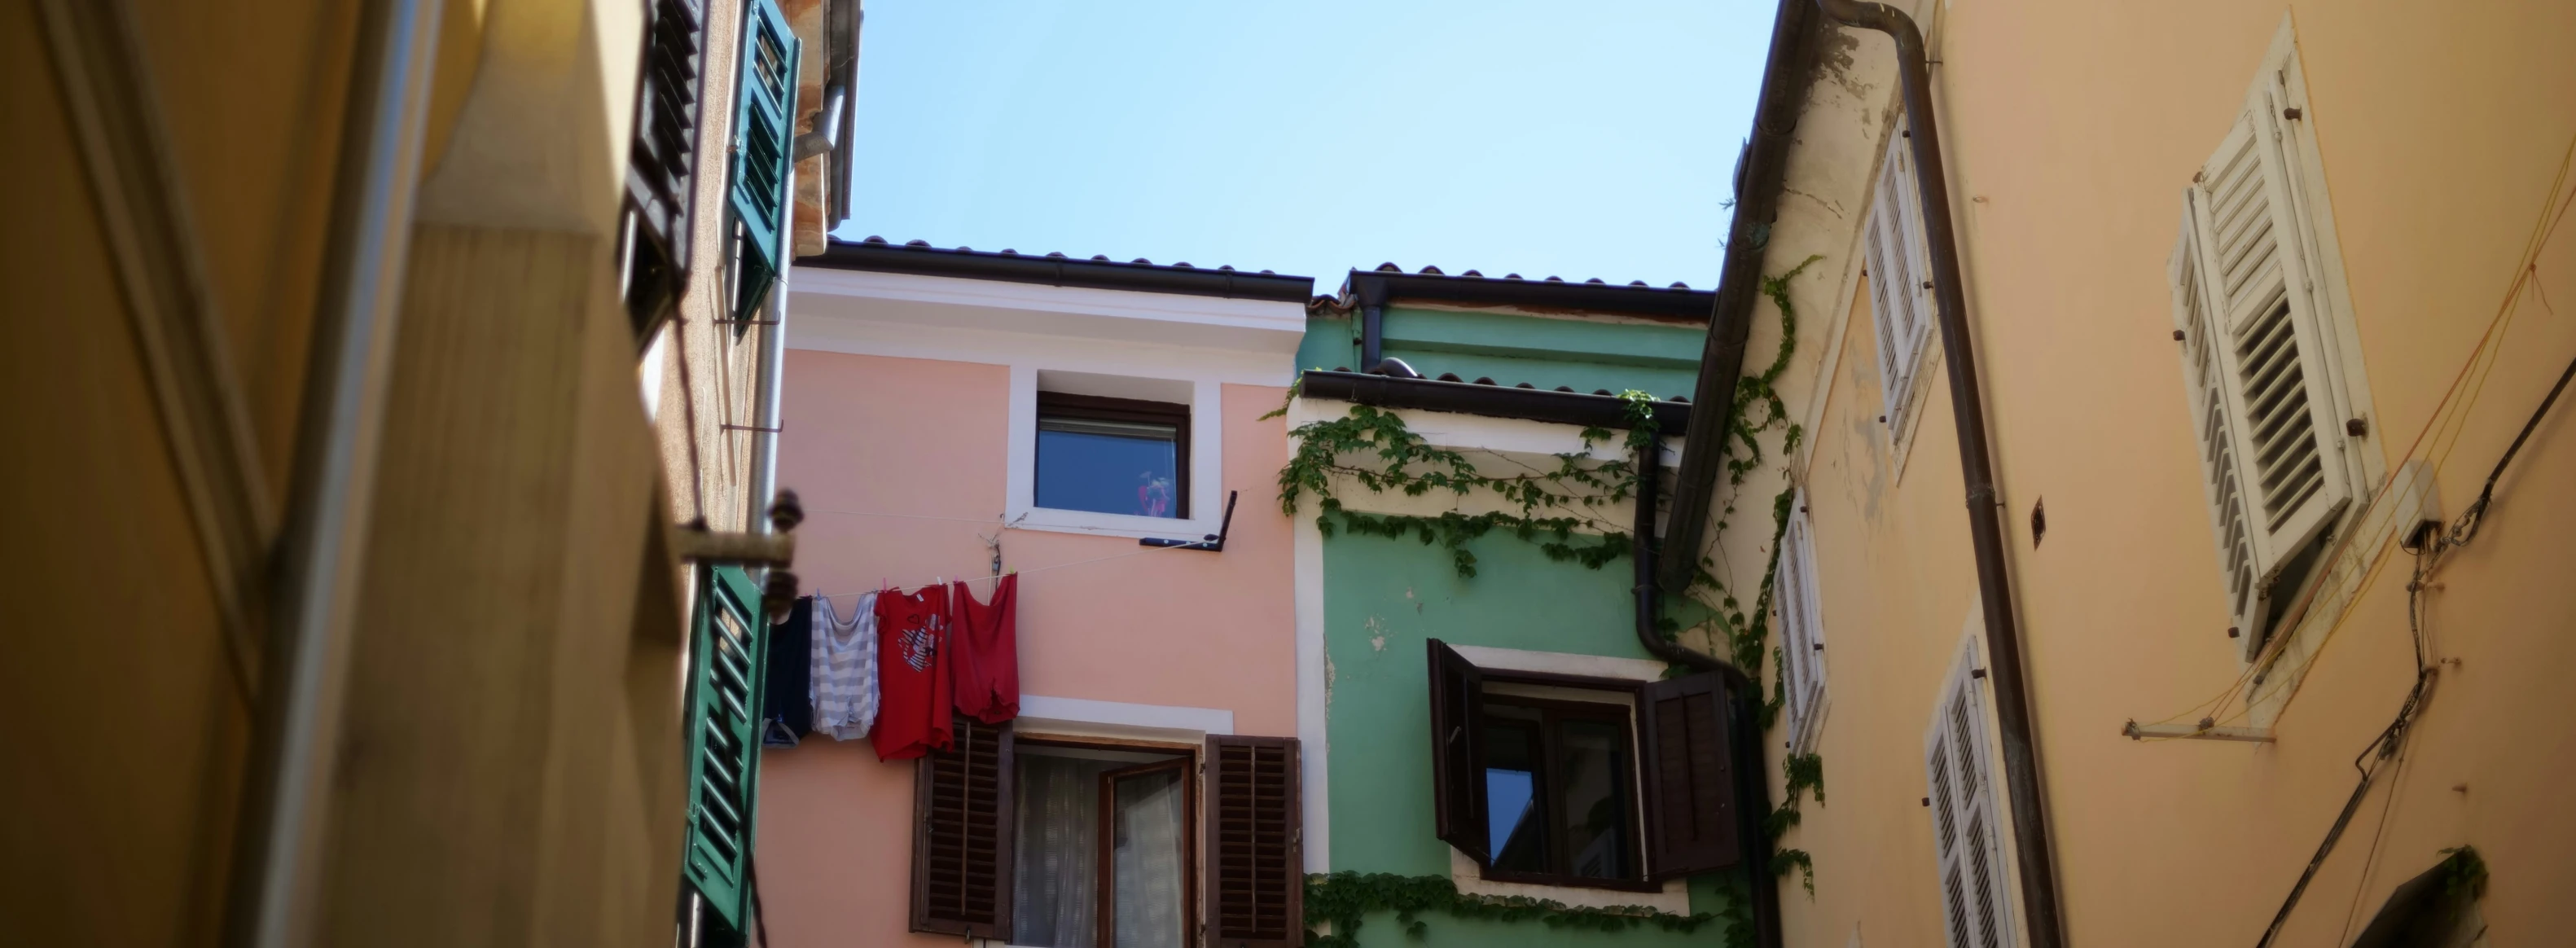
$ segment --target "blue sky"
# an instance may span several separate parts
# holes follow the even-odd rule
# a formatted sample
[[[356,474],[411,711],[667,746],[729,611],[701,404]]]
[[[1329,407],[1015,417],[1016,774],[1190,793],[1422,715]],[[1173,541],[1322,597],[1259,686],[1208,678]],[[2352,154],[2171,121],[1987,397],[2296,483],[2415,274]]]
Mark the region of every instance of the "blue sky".
[[[1304,2],[1096,0],[870,0],[863,37],[852,220],[837,234],[954,246],[1269,269],[1318,278],[1318,292],[1332,292],[1350,267],[1439,265],[1444,271],[1714,285],[1733,165],[1750,121],[1774,5],[1756,0],[1552,2]]]

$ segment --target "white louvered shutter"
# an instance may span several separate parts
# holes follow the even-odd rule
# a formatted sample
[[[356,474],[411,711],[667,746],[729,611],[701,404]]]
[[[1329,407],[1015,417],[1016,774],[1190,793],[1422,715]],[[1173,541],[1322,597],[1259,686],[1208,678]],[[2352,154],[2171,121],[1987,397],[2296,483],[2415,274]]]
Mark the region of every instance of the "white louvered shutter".
[[[1823,700],[1825,685],[1824,639],[1815,569],[1812,533],[1806,512],[1807,500],[1801,489],[1793,500],[1788,522],[1782,537],[1773,589],[1775,609],[1779,617],[1786,705],[1793,747],[1804,748],[1814,737],[1815,718]]]
[[[1920,363],[1919,357],[1934,326],[1935,303],[1930,285],[1928,251],[1907,125],[1901,120],[1890,136],[1872,199],[1872,212],[1865,235],[1864,251],[1879,345],[1885,411],[1891,425],[1898,421],[1911,392]]]
[[[1974,638],[1967,641],[1943,689],[1926,736],[1927,781],[1933,820],[1946,941],[1951,948],[2010,948],[2017,942],[2007,883],[1991,752],[1986,738],[1979,679],[1970,675],[1978,666]]]
[[[2192,206],[2197,195],[2187,192],[2181,233],[2169,265],[2176,327],[2181,334],[2182,365],[2222,580],[2230,611],[2229,623],[2247,636],[2248,644],[2259,641],[2264,601],[2258,588],[2258,572],[2251,535],[2253,519],[2240,478],[2234,427],[2216,351],[2218,336],[2210,331],[2213,305],[2202,272]]]
[[[2231,605],[2250,649],[2259,648],[2267,632],[2261,626],[2276,572],[2350,503],[2354,487],[2343,450],[2344,431],[2308,248],[2300,224],[2280,88],[2261,81],[2187,195],[2186,231],[2173,268],[2188,373],[2194,373],[2192,397]]]

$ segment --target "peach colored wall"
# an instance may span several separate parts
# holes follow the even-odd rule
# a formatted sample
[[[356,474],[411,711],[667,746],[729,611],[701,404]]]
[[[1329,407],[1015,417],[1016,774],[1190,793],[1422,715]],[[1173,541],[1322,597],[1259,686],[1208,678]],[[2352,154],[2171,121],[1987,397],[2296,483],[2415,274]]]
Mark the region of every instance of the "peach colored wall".
[[[1125,559],[1039,571],[1049,565],[1144,552],[1134,539],[1016,530],[1001,534],[1006,567],[1023,571],[1018,629],[1024,694],[1232,710],[1238,734],[1292,735],[1296,732],[1290,525],[1271,501],[1275,472],[1287,461],[1284,421],[1258,419],[1285,397],[1280,387],[1223,386],[1223,479],[1242,495],[1224,553],[1164,549]],[[911,587],[945,577],[988,575],[990,554],[980,537],[995,534],[1003,507],[1009,370],[1005,366],[790,350],[786,365],[779,483],[798,490],[810,515],[799,531],[798,574],[808,592],[871,589],[884,580]],[[955,944],[953,937],[907,936],[913,763],[879,763],[865,741],[838,743],[817,734],[798,748],[764,752],[758,840],[765,908],[779,945]],[[858,516],[835,510],[971,520]]]
[[[1944,3],[1937,94],[1999,467],[2069,935],[2080,945],[2251,944],[2262,932],[2354,786],[2353,758],[2394,714],[2412,678],[2403,556],[2356,602],[2266,745],[2189,741],[2137,743],[2118,736],[2125,719],[2157,720],[2227,688],[2241,668],[2226,626],[2164,280],[2182,189],[2226,129],[2284,12],[2278,3],[2064,4]],[[2302,3],[2292,7],[2375,410],[2372,443],[2395,467],[2501,302],[2576,127],[2576,9],[2557,2],[2464,4]],[[2455,555],[2428,602],[2437,654],[2454,657],[2416,728],[2401,775],[2375,790],[2292,916],[2280,945],[2338,945],[2443,847],[2475,844],[2494,873],[2483,908],[2495,945],[2553,943],[2576,926],[2576,819],[2563,802],[2576,769],[2575,586],[2564,579],[2576,518],[2576,410],[2562,403],[2517,459],[2479,544]],[[1790,945],[1940,944],[1929,814],[1923,807],[1923,729],[1975,597],[1945,371],[1926,371],[1930,402],[1901,473],[1887,451],[1865,290],[1854,305],[1806,473],[1829,640],[1829,704],[1819,745],[1831,793],[1784,842],[1814,854],[1816,897],[1785,897]],[[2526,292],[2501,357],[2439,475],[2444,513],[2455,517],[2576,347],[2576,320]],[[2537,258],[2542,293],[2576,301],[2576,239],[2563,234]],[[2045,496],[2050,532],[2034,549],[2028,513]]]

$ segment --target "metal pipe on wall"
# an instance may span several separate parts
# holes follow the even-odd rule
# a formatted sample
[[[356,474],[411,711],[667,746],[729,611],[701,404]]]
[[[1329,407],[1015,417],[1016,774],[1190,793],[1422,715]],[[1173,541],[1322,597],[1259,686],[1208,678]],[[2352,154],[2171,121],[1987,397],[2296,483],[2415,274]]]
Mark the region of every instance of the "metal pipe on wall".
[[[1928,60],[1921,31],[1908,15],[1888,5],[1864,0],[1816,0],[1825,17],[1846,25],[1887,33],[1895,42],[1930,260],[1956,424],[1957,437],[1990,664],[1989,680],[1994,694],[2021,892],[2033,948],[2059,948],[2065,941],[2023,656],[2008,568],[2004,532],[1975,357],[1968,326],[1958,251],[1931,95]]]
[[[1748,675],[1732,664],[1665,639],[1659,626],[1660,602],[1656,578],[1659,549],[1655,534],[1661,475],[1661,438],[1654,438],[1639,447],[1635,459],[1638,475],[1632,538],[1634,577],[1634,628],[1640,642],[1653,656],[1703,672],[1716,672],[1724,683],[1729,705],[1728,730],[1740,857],[1749,881],[1756,942],[1762,948],[1780,948],[1783,942],[1776,875],[1769,865],[1772,847],[1763,822],[1771,811],[1766,764],[1756,717],[1760,688]]]
[[[279,577],[270,599],[272,622],[230,883],[224,940],[228,945],[278,948],[311,943],[317,920],[343,696],[368,537],[380,428],[403,288],[443,0],[384,0],[366,5],[351,73],[356,88],[346,112],[329,246],[300,416],[292,505],[277,550]]]

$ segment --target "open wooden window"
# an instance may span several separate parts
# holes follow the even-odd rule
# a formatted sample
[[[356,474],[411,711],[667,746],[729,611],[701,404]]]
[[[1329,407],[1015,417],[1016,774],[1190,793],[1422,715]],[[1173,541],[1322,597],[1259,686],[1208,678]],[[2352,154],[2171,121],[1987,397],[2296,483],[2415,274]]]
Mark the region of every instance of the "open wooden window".
[[[647,6],[646,46],[638,85],[634,132],[625,179],[625,230],[621,236],[626,282],[623,292],[638,339],[649,338],[685,290],[690,261],[691,226],[700,139],[705,20],[704,0],[652,0]]]
[[[755,830],[759,749],[757,710],[764,683],[768,626],[761,614],[759,590],[740,567],[722,566],[703,571],[693,609],[687,695],[688,822],[682,871],[684,882],[701,897],[716,923],[736,934],[750,932],[748,871]]]
[[[918,763],[911,930],[989,939],[1032,948],[1196,945],[1205,937],[1228,946],[1287,946],[1302,943],[1302,866],[1298,846],[1297,756],[1294,739],[1218,736],[1201,746],[1017,735],[1009,725],[987,726],[961,717],[952,749],[930,753]]]
[[[1649,683],[1643,689],[1643,740],[1646,756],[1648,878],[1654,880],[1714,871],[1735,865],[1740,858],[1733,766],[1723,685],[1714,673],[1706,673]]]
[[[911,931],[1007,940],[1012,930],[1012,856],[1014,745],[1011,725],[984,725],[961,715],[955,719],[951,747],[926,754],[917,763],[915,829],[912,874]]]
[[[1205,829],[1208,944],[1217,948],[1287,948],[1304,944],[1303,885],[1299,748],[1295,738],[1212,736],[1207,741],[1206,777],[1210,804]]]
[[[739,51],[731,159],[727,196],[729,242],[732,252],[729,269],[729,307],[736,320],[752,320],[778,278],[786,259],[789,214],[793,203],[787,189],[792,172],[791,153],[801,45],[774,0],[749,0],[742,5],[742,45]]]
[[[2368,429],[2357,408],[2357,361],[2344,358],[2329,289],[2328,259],[2312,222],[2323,212],[2323,182],[2311,182],[2298,155],[2301,105],[2292,91],[2298,64],[2285,36],[2267,60],[2228,131],[2184,193],[2183,221],[2169,265],[2175,326],[2231,625],[2249,658],[2259,653],[2281,627],[2301,590],[2319,576],[2320,551],[2368,486],[2362,443]]]
[[[1126,515],[1183,519],[1188,517],[1190,454],[1190,406],[1185,404],[1042,391],[1038,393],[1033,504],[1038,507]]]
[[[1731,867],[1738,858],[1730,760],[1721,687],[1713,674],[1649,682],[1479,668],[1444,643],[1433,639],[1427,647],[1431,678],[1432,757],[1438,834],[1480,866],[1484,878],[1500,881],[1643,890],[1668,877]]]

